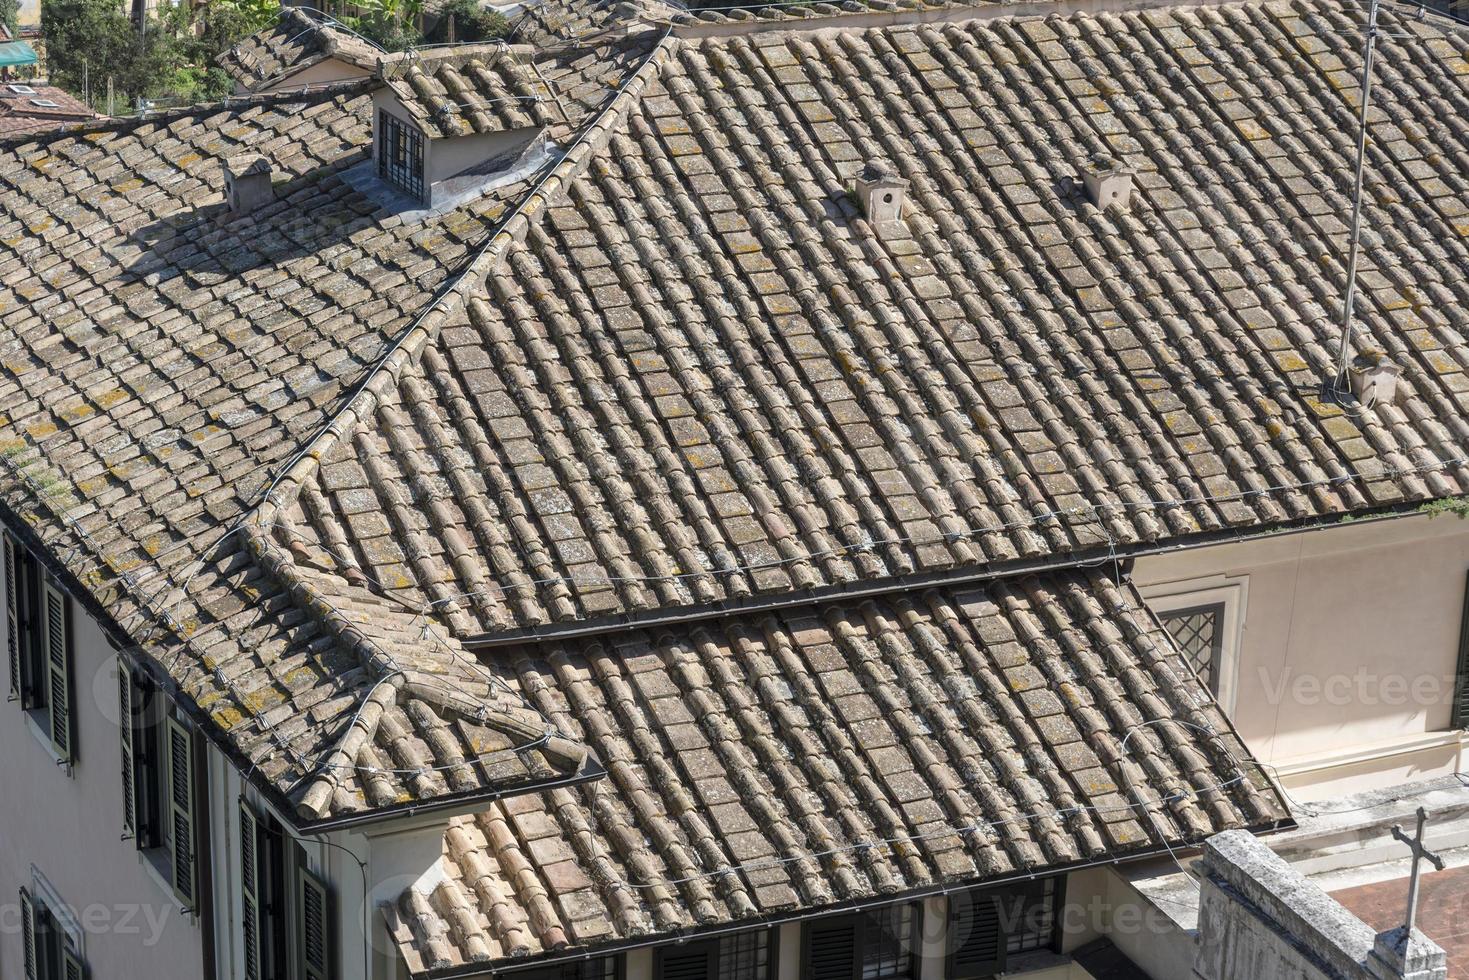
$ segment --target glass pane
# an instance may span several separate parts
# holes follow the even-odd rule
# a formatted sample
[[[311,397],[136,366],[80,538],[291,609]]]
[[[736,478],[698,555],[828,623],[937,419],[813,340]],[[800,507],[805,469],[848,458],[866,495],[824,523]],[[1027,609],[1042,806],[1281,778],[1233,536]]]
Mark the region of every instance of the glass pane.
[[[764,980],[768,975],[768,961],[769,934],[765,931],[755,931],[724,936],[719,939],[718,960],[718,980]]]
[[[862,940],[862,980],[882,980],[911,977],[913,970],[911,943],[912,939],[914,907],[910,904],[869,911],[865,915],[866,919]]]
[[[1182,652],[1190,666],[1211,691],[1217,693],[1217,664],[1222,651],[1224,604],[1218,603],[1163,613],[1158,617]]]

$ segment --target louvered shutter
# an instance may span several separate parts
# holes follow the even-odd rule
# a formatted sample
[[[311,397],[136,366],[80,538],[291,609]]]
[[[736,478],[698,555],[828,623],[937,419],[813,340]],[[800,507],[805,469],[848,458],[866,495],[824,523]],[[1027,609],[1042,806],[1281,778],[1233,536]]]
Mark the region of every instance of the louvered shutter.
[[[53,747],[62,761],[68,763],[74,761],[71,670],[69,603],[67,596],[48,582],[44,588],[43,638],[46,660],[47,686],[47,707],[50,737]]]
[[[0,548],[3,552],[4,597],[6,625],[5,640],[8,664],[9,695],[12,699],[21,697],[23,687],[21,671],[21,591],[17,576],[18,565],[16,544],[9,534],[0,533]]]
[[[25,980],[39,980],[38,963],[38,952],[35,909],[32,897],[27,889],[20,888],[20,901],[22,920],[23,966]]]
[[[859,916],[848,915],[809,921],[805,927],[803,958],[803,980],[857,980],[861,966]]]
[[[80,959],[70,950],[64,950],[63,955],[63,980],[86,980],[86,968]]]
[[[125,660],[119,658],[118,665],[120,746],[121,750],[121,779],[123,799],[123,822],[125,835],[131,837],[138,848],[143,846],[143,834],[139,817],[137,768],[138,760],[135,741],[138,726],[136,714],[137,708],[132,670]]]
[[[686,944],[660,947],[657,951],[657,980],[714,980],[717,974],[718,942],[707,941]]]
[[[194,907],[196,878],[195,841],[194,747],[190,731],[176,720],[170,717],[167,724],[168,816],[171,838],[171,877],[176,896],[185,906]]]
[[[331,952],[331,923],[329,893],[324,882],[303,867],[298,869],[299,951],[301,980],[330,980],[334,976]]]
[[[260,849],[259,844],[260,826],[256,816],[242,800],[240,807],[241,831],[240,837],[242,894],[242,920],[245,980],[261,980],[263,957],[261,947],[261,914]]]
[[[951,894],[949,898],[948,931],[948,980],[971,980],[993,977],[1004,971],[1006,956],[1006,939],[1001,916],[1002,894],[994,891]]]
[[[1456,680],[1451,717],[1451,727],[1457,729],[1469,728],[1469,581],[1466,585],[1461,622]]]

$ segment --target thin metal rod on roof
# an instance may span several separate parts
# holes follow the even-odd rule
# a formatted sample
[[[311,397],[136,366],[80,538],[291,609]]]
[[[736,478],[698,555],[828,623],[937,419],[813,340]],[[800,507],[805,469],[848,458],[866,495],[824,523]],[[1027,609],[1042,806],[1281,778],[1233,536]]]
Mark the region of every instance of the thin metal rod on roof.
[[[1360,105],[1359,128],[1356,155],[1347,278],[1336,376],[1334,382],[1336,392],[1340,395],[1348,387],[1348,363],[1360,246],[1360,232],[1368,118],[1371,93],[1371,73],[1378,31],[1379,0],[1371,0],[1365,40]]]

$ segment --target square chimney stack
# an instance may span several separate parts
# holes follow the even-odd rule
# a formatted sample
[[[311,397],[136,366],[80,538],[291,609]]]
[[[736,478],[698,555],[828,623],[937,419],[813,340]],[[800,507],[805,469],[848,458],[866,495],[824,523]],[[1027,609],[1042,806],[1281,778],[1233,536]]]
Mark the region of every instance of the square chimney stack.
[[[237,216],[247,214],[274,201],[274,191],[272,185],[272,168],[266,159],[258,155],[233,157],[226,162],[225,173],[226,197],[231,215]]]
[[[1105,155],[1095,155],[1083,170],[1082,176],[1087,196],[1098,208],[1105,209],[1114,204],[1123,209],[1129,208],[1133,184],[1134,170]]]

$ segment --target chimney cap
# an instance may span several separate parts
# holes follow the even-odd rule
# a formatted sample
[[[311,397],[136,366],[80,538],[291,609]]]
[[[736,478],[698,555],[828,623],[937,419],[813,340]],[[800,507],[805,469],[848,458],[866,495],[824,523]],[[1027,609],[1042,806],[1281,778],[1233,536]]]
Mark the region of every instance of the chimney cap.
[[[237,179],[253,175],[268,174],[272,171],[269,162],[262,156],[258,154],[246,154],[232,157],[226,160],[226,169],[230,177]]]
[[[887,163],[876,160],[871,160],[866,163],[860,175],[861,180],[869,183],[906,181],[898,177],[896,171]]]

